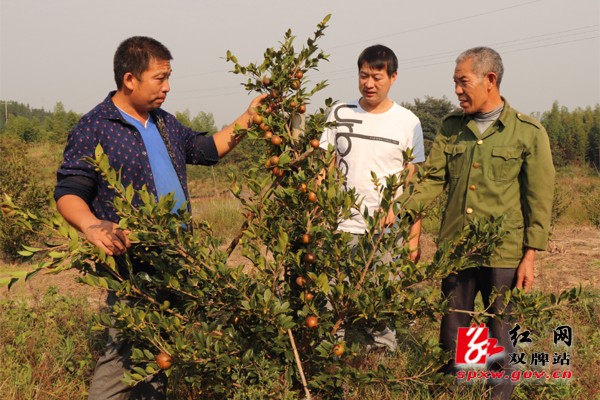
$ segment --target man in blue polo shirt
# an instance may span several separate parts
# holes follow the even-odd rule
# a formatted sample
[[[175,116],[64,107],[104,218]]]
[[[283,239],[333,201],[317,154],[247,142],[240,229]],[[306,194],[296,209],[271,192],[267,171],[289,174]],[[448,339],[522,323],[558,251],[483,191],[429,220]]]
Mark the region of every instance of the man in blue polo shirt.
[[[169,79],[171,72],[171,54],[163,44],[149,37],[131,37],[120,44],[114,56],[114,72],[117,90],[108,94],[106,99],[83,117],[75,128],[70,132],[64,154],[64,160],[58,172],[55,193],[58,210],[69,223],[83,233],[86,239],[110,255],[123,255],[131,244],[126,233],[118,228],[119,218],[112,204],[114,193],[107,183],[83,157],[93,157],[96,146],[101,144],[113,168],[121,171],[123,184],[139,189],[144,185],[157,197],[173,192],[177,201],[174,211],[189,199],[186,175],[186,164],[212,165],[236,146],[239,140],[234,131],[235,124],[247,128],[264,95],[254,99],[247,110],[232,124],[210,137],[201,132],[196,132],[180,124],[174,116],[160,109],[170,90]],[[89,393],[89,399],[165,399],[166,379],[161,373],[153,381],[143,382],[132,388],[121,382],[124,371],[129,369],[130,346],[111,329],[106,352],[97,363]],[[107,302],[112,305],[119,300],[111,291]]]

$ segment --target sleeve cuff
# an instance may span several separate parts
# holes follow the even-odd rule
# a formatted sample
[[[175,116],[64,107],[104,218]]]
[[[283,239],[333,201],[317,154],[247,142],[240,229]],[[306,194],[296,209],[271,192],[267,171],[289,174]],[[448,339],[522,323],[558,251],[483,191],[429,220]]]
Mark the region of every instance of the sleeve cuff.
[[[524,245],[531,248],[542,251],[546,250],[548,245],[549,233],[547,230],[533,227],[528,227],[530,228],[526,228],[525,235]]]

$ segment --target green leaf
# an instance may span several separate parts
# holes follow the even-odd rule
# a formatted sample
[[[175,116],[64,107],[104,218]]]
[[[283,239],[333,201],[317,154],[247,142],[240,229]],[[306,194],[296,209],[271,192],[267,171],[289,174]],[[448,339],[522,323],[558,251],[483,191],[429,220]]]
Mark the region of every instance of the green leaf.
[[[273,296],[273,294],[270,289],[266,289],[263,295],[264,303],[267,304],[270,302]]]
[[[53,251],[49,253],[48,256],[54,259],[58,259],[63,258],[69,254],[66,252],[61,252]]]
[[[0,287],[9,287],[13,284],[10,283],[16,278],[11,278],[3,277],[5,278],[0,278]]]
[[[320,290],[326,295],[328,295],[330,291],[329,278],[325,273],[321,273],[323,274],[320,274],[316,281],[316,283]]]
[[[284,253],[286,252],[286,248],[288,244],[289,240],[289,238],[286,232],[281,228],[279,232],[277,243],[274,249],[275,250],[280,253]]]
[[[44,249],[33,247],[28,246],[26,245],[21,246],[26,250],[33,253],[36,252],[43,250]]]

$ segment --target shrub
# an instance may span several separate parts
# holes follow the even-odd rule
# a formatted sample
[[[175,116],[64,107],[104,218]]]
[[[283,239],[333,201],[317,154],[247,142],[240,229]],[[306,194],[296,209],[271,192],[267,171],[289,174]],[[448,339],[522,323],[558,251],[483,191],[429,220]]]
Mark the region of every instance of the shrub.
[[[0,196],[9,195],[15,203],[24,208],[43,215],[47,213],[48,194],[49,188],[32,179],[33,171],[32,164],[27,161],[27,144],[17,139],[4,138],[0,143],[0,160]],[[8,213],[0,213],[0,256],[9,259],[14,259],[18,257],[18,251],[22,250],[22,244],[31,242],[34,236],[30,230],[17,224]]]
[[[555,227],[558,222],[565,212],[570,206],[573,200],[571,190],[562,185],[558,183],[555,185],[554,192],[552,209],[551,218],[551,227]]]
[[[584,191],[585,195],[582,201],[587,213],[588,218],[594,227],[600,228],[600,189],[595,186],[590,186],[588,190]]]

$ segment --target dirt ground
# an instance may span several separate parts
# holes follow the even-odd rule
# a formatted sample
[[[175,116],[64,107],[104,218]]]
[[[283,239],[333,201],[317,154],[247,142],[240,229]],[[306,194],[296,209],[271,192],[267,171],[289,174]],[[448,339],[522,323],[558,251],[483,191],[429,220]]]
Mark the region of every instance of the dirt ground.
[[[558,292],[581,284],[584,289],[600,290],[600,230],[590,227],[574,227],[560,226],[555,228],[551,236],[548,251],[536,253],[534,289],[546,292]],[[423,259],[429,259],[435,250],[435,245],[431,236],[427,236],[422,239]]]
[[[600,230],[589,227],[563,227],[557,229],[553,232],[548,251],[539,253],[539,258],[536,276],[535,288],[544,291],[557,291],[576,286],[581,284],[584,289],[600,290]]]
[[[589,227],[573,227],[559,226],[554,230],[548,251],[538,253],[536,260],[534,288],[546,292],[558,292],[581,284],[584,289],[600,290],[600,230]],[[90,303],[100,306],[104,303],[104,292],[77,282],[77,273],[73,271],[67,271],[57,275],[39,274],[27,282],[17,282],[9,292],[5,288],[0,290],[0,299],[15,299],[25,297],[33,299],[39,298],[51,287],[57,287],[62,294],[80,294],[88,297]],[[431,235],[424,235],[422,239],[422,260],[429,260],[435,249],[435,244]],[[24,269],[23,266],[9,265],[0,267],[0,277],[5,277],[11,272]],[[241,257],[234,252],[234,263],[242,262]]]

